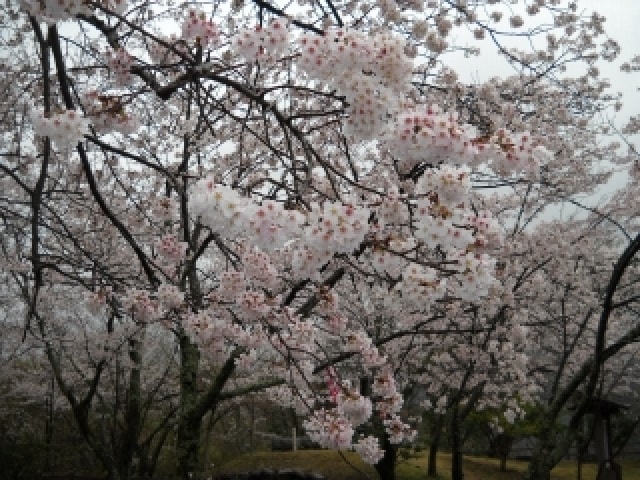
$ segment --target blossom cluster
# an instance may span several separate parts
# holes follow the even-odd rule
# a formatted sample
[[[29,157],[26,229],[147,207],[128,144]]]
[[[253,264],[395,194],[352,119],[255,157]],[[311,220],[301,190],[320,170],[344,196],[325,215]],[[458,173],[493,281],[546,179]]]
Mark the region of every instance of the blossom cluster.
[[[160,65],[174,64],[179,62],[181,59],[180,54],[184,54],[188,53],[188,49],[184,42],[175,34],[166,35],[158,34],[157,37],[160,41],[148,42],[147,47],[149,55],[154,63]]]
[[[418,433],[409,426],[410,425],[404,423],[397,415],[394,415],[384,421],[385,430],[389,436],[390,443],[397,444],[407,441],[412,441]]]
[[[159,316],[161,311],[157,302],[150,295],[146,290],[134,289],[132,288],[127,291],[122,301],[124,309],[137,321],[142,322],[150,322],[157,319]]]
[[[442,111],[437,105],[407,107],[396,115],[393,123],[383,139],[383,147],[398,159],[400,171],[407,172],[419,162],[426,162],[434,166],[443,163],[467,164],[473,162],[476,152],[472,141],[476,136],[475,128],[468,125],[459,125],[458,120],[458,114],[454,112],[447,113]]]
[[[287,358],[295,359],[298,362],[307,357],[309,353],[316,350],[314,343],[316,341],[317,331],[315,324],[311,321],[305,321],[293,318],[285,330],[276,335],[275,333],[271,339],[272,344]]]
[[[225,236],[246,238],[250,239],[252,244],[265,251],[272,251],[293,242],[291,263],[297,278],[315,278],[320,267],[327,262],[337,253],[352,253],[360,244],[369,230],[368,220],[370,216],[370,210],[366,207],[359,207],[339,202],[326,202],[312,205],[312,210],[305,215],[296,210],[285,209],[281,203],[267,200],[258,203],[249,198],[240,196],[237,191],[227,186],[215,183],[214,178],[210,177],[199,181],[194,185],[192,211],[199,216],[201,222]]]
[[[274,62],[285,55],[289,47],[289,32],[288,27],[284,21],[280,19],[276,19],[265,26],[258,25],[253,28],[247,28],[239,30],[234,37],[232,41],[232,47],[235,53],[242,58],[250,62],[258,61],[264,64],[270,64]]]
[[[408,172],[416,165],[423,162],[435,166],[444,163],[476,166],[484,163],[490,166],[498,174],[510,174],[523,171],[538,174],[540,166],[549,162],[552,157],[551,153],[527,132],[514,133],[502,128],[490,135],[479,135],[475,126],[464,124],[459,124],[457,112],[443,112],[436,104],[424,107],[411,106],[403,109],[395,116],[391,127],[382,138],[382,146],[396,158],[401,172]]]
[[[90,122],[97,131],[105,133],[112,132],[118,132],[125,135],[133,133],[138,129],[140,125],[138,119],[131,114],[126,112],[124,107],[122,98],[117,95],[111,95],[101,94],[94,90],[90,90],[83,95],[83,104],[87,115],[90,119]]]
[[[269,200],[264,200],[259,204],[252,202],[247,202],[245,207],[246,225],[248,234],[250,234],[255,245],[266,250],[272,250],[281,246],[299,233],[300,226],[305,222],[305,216],[297,210],[285,209],[281,203]]]
[[[86,304],[89,311],[95,315],[98,315],[105,312],[107,303],[110,299],[112,295],[111,287],[105,287],[103,288],[99,288],[96,292],[87,292]]]
[[[184,301],[184,293],[180,291],[178,287],[174,285],[166,283],[162,283],[157,290],[157,295],[158,299],[163,307],[168,309],[172,309],[180,307]]]
[[[441,165],[437,168],[433,168],[425,171],[418,181],[415,190],[417,194],[431,194],[431,199],[435,200],[435,203],[452,207],[467,203],[471,192],[471,170],[467,167],[458,167],[450,165]]]
[[[405,41],[399,37],[386,33],[369,34],[338,28],[330,28],[321,36],[310,34],[303,34],[299,40],[301,50],[298,65],[310,78],[330,83],[346,100],[348,117],[345,122],[346,134],[357,140],[366,140],[374,138],[383,132],[389,116],[400,105],[398,100],[404,90],[406,81],[411,75],[412,62],[404,52]]]
[[[375,404],[375,409],[380,413],[382,417],[398,413],[402,407],[403,401],[402,397],[398,390],[395,377],[389,365],[379,369],[374,378],[372,386],[372,392],[377,398]]]
[[[409,264],[403,273],[402,280],[394,287],[393,294],[406,305],[421,308],[426,308],[445,295],[447,284],[446,280],[439,277],[438,273],[435,269],[417,264]]]
[[[424,242],[424,244],[430,248],[434,248],[439,247],[443,250],[449,252],[456,250],[464,250],[470,245],[474,243],[473,231],[465,226],[466,218],[466,211],[461,209],[448,209],[444,207],[433,206],[428,200],[423,199],[417,202],[415,229],[414,234],[416,238]]]
[[[91,10],[85,1],[79,0],[23,0],[23,6],[28,13],[53,23],[57,21],[70,19],[79,14],[89,14]]]
[[[168,234],[157,239],[154,243],[157,253],[162,260],[170,264],[176,264],[185,259],[188,246],[186,242],[179,242],[175,236],[176,235]]]
[[[503,245],[503,235],[501,227],[497,220],[489,210],[481,210],[476,215],[468,216],[467,223],[474,231],[474,246],[476,251],[480,248],[494,248]]]
[[[380,353],[377,347],[373,344],[370,336],[364,330],[351,331],[347,330],[343,335],[345,339],[345,349],[348,351],[358,352],[361,356],[364,368],[370,369],[383,366],[387,359],[382,355]]]
[[[513,172],[524,171],[537,174],[541,165],[548,163],[552,157],[551,153],[527,132],[514,133],[504,129],[499,129],[496,133],[486,138],[478,138],[474,140],[474,145],[477,151],[476,156],[476,162],[487,162],[495,172],[502,174],[509,174]]]
[[[155,197],[150,201],[152,201],[151,208],[151,213],[155,219],[161,222],[171,222],[176,214],[177,210],[177,205],[175,201],[170,197]]]
[[[310,279],[315,280],[319,279],[319,274],[318,269],[329,262],[332,258],[331,250],[319,250],[311,248],[307,245],[298,245],[299,246],[292,250],[291,259],[291,267],[297,279]]]
[[[219,287],[210,293],[210,299],[214,302],[232,302],[233,300],[247,289],[247,285],[244,273],[240,271],[236,271],[228,270],[220,274],[220,278]]]
[[[480,254],[469,252],[460,252],[458,256],[459,265],[457,267],[462,275],[455,275],[455,282],[449,282],[448,287],[452,295],[467,301],[474,301],[487,295],[490,288],[496,281],[493,275],[495,268],[495,258],[484,253]]]
[[[406,223],[409,218],[408,211],[404,202],[403,201],[405,196],[399,194],[396,188],[390,188],[386,195],[381,199],[376,211],[377,224],[381,229],[386,225],[401,225]]]
[[[235,313],[231,313],[226,305],[219,305],[213,304],[208,308],[195,312],[188,313],[183,320],[183,325],[191,337],[206,351],[218,360],[225,360],[234,348],[238,346],[248,349],[259,349],[261,353],[273,356],[275,352],[266,347],[269,343],[270,339],[260,323],[254,322],[255,318],[250,318],[250,314],[246,316],[241,307],[237,307]],[[265,303],[255,302],[255,306],[263,309],[264,314],[269,306]],[[285,373],[273,370],[273,374],[285,378]],[[240,317],[247,321],[242,323],[234,322],[234,318]],[[237,300],[238,305],[242,300]]]
[[[272,250],[283,246],[285,242],[298,235],[305,218],[301,213],[295,210],[287,210],[279,203],[266,200],[260,205],[248,198],[240,196],[236,190],[221,184],[217,184],[211,176],[199,181],[194,185],[192,205],[194,214],[200,216],[201,222],[217,232],[229,237],[239,237],[250,236],[253,244],[261,249]]]
[[[357,248],[369,229],[368,220],[370,213],[369,209],[365,207],[356,207],[351,204],[344,204],[340,202],[325,202],[320,206],[316,206],[307,216],[309,225],[305,230],[305,244],[314,250],[323,251],[329,251],[333,253],[351,253]]]
[[[415,248],[416,244],[414,237],[408,237],[406,238],[393,238],[386,242],[386,248],[380,247],[374,248],[371,254],[371,266],[379,273],[388,275],[392,278],[398,278],[402,273],[407,264],[407,260],[402,257],[402,253],[410,251]]]
[[[270,399],[278,405],[293,408],[296,413],[305,414],[308,412],[308,405],[312,404],[314,400],[313,396],[309,390],[295,391],[288,385],[284,385],[269,389],[268,388],[267,393]]]
[[[248,277],[255,286],[265,288],[273,288],[277,283],[278,271],[271,261],[270,256],[255,246],[242,254],[242,263],[246,277]]]
[[[187,16],[184,20],[182,26],[182,38],[188,42],[194,42],[204,47],[215,46],[219,45],[221,32],[211,19],[207,19],[205,14],[194,9],[190,9]]]
[[[84,135],[88,133],[88,120],[79,113],[74,110],[67,110],[61,113],[53,114],[48,115],[38,111],[32,111],[31,117],[34,128],[40,136],[47,136],[61,148],[74,146],[81,141]]]
[[[336,379],[335,369],[332,367],[328,367],[325,371],[325,380],[326,384],[329,394],[329,400],[334,403],[337,401],[337,397],[340,392],[340,388]]]
[[[333,410],[320,409],[314,412],[312,416],[303,422],[303,426],[312,441],[318,443],[320,446],[331,449],[350,449],[354,430],[350,422],[344,417]]]
[[[353,449],[360,455],[364,462],[371,464],[377,464],[384,456],[384,450],[381,449],[377,438],[373,436],[360,437],[357,442],[353,444]]]
[[[238,310],[241,314],[243,319],[250,322],[254,322],[267,316],[271,310],[271,306],[266,301],[266,296],[262,291],[256,290],[245,290],[237,295],[234,302],[237,306]]]
[[[352,253],[364,238],[367,231],[366,218],[368,210],[364,208],[357,209],[360,213],[354,214],[355,209],[349,205],[328,202],[318,211],[309,212],[309,226],[305,227],[302,238],[294,246],[291,263],[297,278],[302,279],[306,278],[317,279],[320,268],[331,260],[335,253]]]
[[[134,59],[123,47],[116,50],[110,50],[106,52],[106,56],[107,66],[109,70],[114,76],[115,80],[118,85],[126,86],[129,85],[133,77],[130,71]]]
[[[87,2],[80,0],[22,0],[22,5],[29,14],[39,17],[48,22],[54,23],[60,21],[71,19],[78,15],[82,14],[91,15],[91,9]],[[125,12],[127,5],[126,0],[108,0],[103,2],[105,7],[109,8],[120,14]]]
[[[334,84],[340,84],[354,74],[354,79],[364,76],[377,77],[378,84],[395,88],[406,80],[411,74],[412,62],[404,52],[405,42],[401,37],[386,33],[375,33],[370,35],[362,32],[340,28],[328,28],[321,37],[310,33],[301,36],[299,42],[302,48],[299,64],[311,77],[320,78],[330,81]]]
[[[234,329],[229,321],[223,315],[217,315],[210,309],[208,310],[203,310],[186,315],[182,322],[186,331],[206,350],[208,355],[215,361],[224,361],[229,355],[232,349],[230,342],[236,338],[235,334],[238,329]]]
[[[365,423],[372,416],[372,404],[370,399],[362,395],[350,386],[350,382],[344,382],[336,397],[337,411],[348,419],[356,427]]]

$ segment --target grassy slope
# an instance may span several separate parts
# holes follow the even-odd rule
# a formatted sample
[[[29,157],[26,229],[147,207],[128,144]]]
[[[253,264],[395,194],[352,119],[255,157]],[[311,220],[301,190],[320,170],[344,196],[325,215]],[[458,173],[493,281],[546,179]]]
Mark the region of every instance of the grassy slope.
[[[227,473],[253,471],[267,468],[280,470],[291,469],[314,472],[323,474],[327,480],[362,480],[367,477],[353,467],[366,473],[370,479],[377,479],[375,470],[361,461],[357,455],[352,452],[345,452],[344,456],[352,465],[351,467],[336,451],[306,450],[297,452],[258,452],[241,456],[222,465],[215,473]],[[480,457],[465,457],[464,469],[465,473],[465,480],[521,480],[527,465],[526,462],[509,461],[507,472],[499,472],[497,460]],[[425,480],[426,458],[425,453],[401,462],[397,470],[397,480]],[[577,479],[575,462],[564,462],[554,469],[551,480],[573,480]],[[640,480],[640,461],[624,463],[621,477],[625,480]],[[442,480],[450,479],[450,454],[438,454],[438,469]],[[582,470],[582,480],[595,480],[596,472],[594,464],[585,464]]]

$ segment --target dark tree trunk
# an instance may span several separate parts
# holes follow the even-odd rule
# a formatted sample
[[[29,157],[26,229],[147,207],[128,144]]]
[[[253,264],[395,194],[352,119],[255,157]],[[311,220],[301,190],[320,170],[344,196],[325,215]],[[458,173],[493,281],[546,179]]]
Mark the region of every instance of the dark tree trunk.
[[[500,458],[500,471],[502,472],[506,472],[507,470],[506,466],[507,464],[507,458],[509,458],[505,455],[501,455]]]
[[[452,457],[451,461],[452,475],[452,480],[463,480],[464,476],[463,473],[462,462],[463,458],[462,453],[462,448],[459,413],[459,407],[456,403],[452,408],[451,423],[451,429],[450,433],[451,439],[451,453]]]
[[[198,399],[197,382],[197,376],[199,365],[199,352],[197,346],[185,335],[180,338],[181,350],[180,381],[181,395],[179,419],[177,437],[177,455],[179,474],[183,480],[198,480],[199,450],[202,417],[193,414],[194,407]]]
[[[389,440],[388,434],[384,433],[383,436],[382,447],[384,451],[384,456],[375,466],[381,480],[395,480],[395,469],[397,461],[397,446],[392,444]]]
[[[140,341],[136,340],[130,340],[130,350],[129,354],[132,365],[130,373],[125,410],[125,418],[126,422],[123,431],[122,430],[118,456],[118,470],[120,479],[127,479],[131,476],[134,456],[137,447],[142,423],[141,410],[142,393],[141,388],[141,355],[140,351],[141,345]]]
[[[511,448],[513,444],[513,437],[506,433],[500,433],[491,439],[491,444],[490,449],[493,454],[499,458],[500,462],[500,471],[505,472],[508,457],[511,451]]]
[[[179,471],[180,477],[184,480],[198,480],[199,466],[199,445],[201,426],[201,418],[187,418],[180,420],[178,431],[178,453]]]
[[[531,461],[525,478],[532,480],[534,479],[539,480],[550,480],[550,473],[553,466],[548,463],[542,459],[538,458]]]
[[[46,400],[46,407],[47,413],[45,427],[46,458],[45,462],[46,470],[49,471],[53,471],[53,457],[54,453],[53,444],[54,409],[54,400],[56,384],[52,374],[50,381],[49,390]]]
[[[438,416],[433,429],[429,450],[427,469],[427,478],[436,478],[438,474],[437,473],[437,454],[439,446],[441,440],[442,432],[444,421],[444,416]]]

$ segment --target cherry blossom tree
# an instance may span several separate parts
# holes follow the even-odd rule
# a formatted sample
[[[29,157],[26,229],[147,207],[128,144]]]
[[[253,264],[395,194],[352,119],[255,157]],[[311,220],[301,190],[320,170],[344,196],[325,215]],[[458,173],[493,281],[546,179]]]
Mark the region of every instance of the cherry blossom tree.
[[[603,35],[603,17],[579,15],[573,3],[561,8],[556,1],[531,3],[526,12],[535,20],[543,11],[553,23],[524,29],[524,19],[514,11],[504,32],[497,27],[508,4],[490,11],[483,8],[500,2],[330,2],[288,6],[260,1],[203,4],[116,2],[10,2],[1,12],[10,28],[1,36],[7,52],[3,87],[11,101],[3,108],[2,197],[3,267],[24,307],[24,337],[39,342],[81,434],[112,479],[128,478],[135,456],[149,475],[170,431],[177,430],[177,470],[184,479],[198,477],[203,419],[231,399],[260,390],[305,416],[308,434],[323,447],[355,450],[375,464],[395,445],[412,437],[410,426],[399,416],[402,386],[412,382],[457,391],[453,409],[469,403],[492,405],[492,397],[478,398],[491,384],[520,385],[495,368],[518,357],[515,317],[502,312],[492,299],[505,294],[496,265],[503,227],[483,202],[471,188],[507,185],[523,193],[518,202],[533,212],[563,196],[589,192],[609,174],[590,175],[605,148],[597,146],[589,119],[612,100],[593,68],[596,58],[615,59],[618,45],[605,37],[600,46],[593,39]],[[478,40],[488,36],[516,69],[514,77],[466,87],[460,83],[444,57],[461,49],[446,42],[453,29],[469,29]],[[103,443],[93,414],[101,403],[115,407],[114,418],[124,418],[117,442]],[[544,49],[525,52],[504,46],[515,38],[536,39],[546,35]],[[585,74],[573,80],[559,76],[566,65],[583,62]],[[376,317],[367,312],[367,289],[374,305],[385,306]],[[378,438],[362,426],[371,420],[379,429]],[[126,385],[127,401],[118,402],[119,385]],[[356,388],[361,378],[371,378],[370,388]],[[384,478],[393,478],[393,469],[380,468]],[[473,370],[468,369],[472,355],[480,355]],[[530,219],[517,217],[515,231]]]
[[[573,229],[563,235],[565,247],[546,258],[535,275],[553,275],[535,288],[543,295],[543,302],[531,302],[525,314],[531,328],[532,339],[538,338],[533,347],[537,354],[531,367],[538,374],[544,393],[541,403],[544,407],[544,417],[538,437],[537,448],[529,470],[529,478],[547,478],[551,468],[564,456],[575,439],[586,411],[586,405],[595,392],[599,395],[622,394],[627,398],[637,395],[637,373],[634,360],[638,353],[637,303],[637,261],[634,256],[638,248],[638,238],[629,240],[622,253],[611,239],[616,237],[608,227],[599,232],[593,228],[600,222],[592,220],[586,224],[588,230],[580,232],[584,227],[570,223],[563,225]],[[569,425],[559,432],[553,427],[563,413],[570,413]],[[554,235],[561,231],[558,225],[553,225]],[[544,249],[548,250],[549,242],[544,238]],[[544,228],[547,237],[552,234]],[[558,257],[567,259],[559,262]]]

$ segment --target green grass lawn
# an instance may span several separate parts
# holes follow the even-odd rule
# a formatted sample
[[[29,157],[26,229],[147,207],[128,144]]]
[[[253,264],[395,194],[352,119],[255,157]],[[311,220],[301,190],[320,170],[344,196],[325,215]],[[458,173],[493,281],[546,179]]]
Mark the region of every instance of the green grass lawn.
[[[323,474],[327,480],[349,480],[378,479],[375,470],[361,461],[358,455],[352,452],[344,452],[342,457],[338,451],[316,450],[305,450],[296,452],[259,452],[243,455],[221,465],[215,469],[214,474],[254,471],[267,468],[280,470],[292,469]],[[498,460],[481,457],[465,457],[464,462],[465,480],[521,480],[528,463],[520,461],[509,461],[507,465],[508,472],[500,472]],[[426,451],[405,460],[400,460],[397,470],[397,480],[425,480],[426,472]],[[576,462],[566,461],[557,466],[552,473],[552,480],[577,480]],[[622,463],[622,480],[640,480],[640,461]],[[441,452],[438,456],[438,470],[441,480],[450,480],[450,455]],[[596,469],[594,464],[584,464],[582,470],[582,480],[595,480]]]

